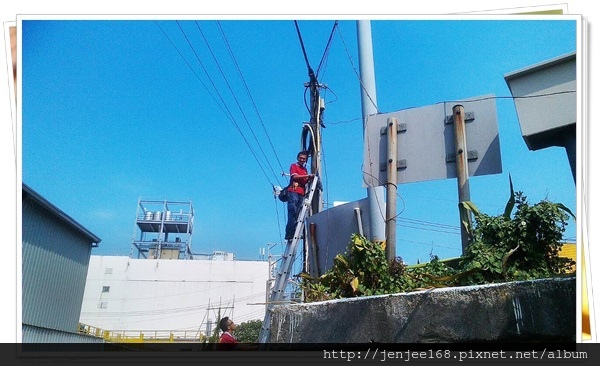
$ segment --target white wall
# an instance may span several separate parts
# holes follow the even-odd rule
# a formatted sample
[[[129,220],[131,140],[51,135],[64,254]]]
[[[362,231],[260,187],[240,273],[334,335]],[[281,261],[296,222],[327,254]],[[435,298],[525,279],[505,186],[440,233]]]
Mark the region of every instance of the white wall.
[[[221,316],[229,316],[238,324],[251,320],[263,320],[264,316],[268,273],[268,261],[231,261],[136,259],[123,256],[91,256],[81,313],[80,322],[104,330],[129,330],[162,331],[167,330],[206,331],[206,324],[212,321],[213,327],[218,320],[219,310]],[[102,292],[105,285],[110,287],[108,292]]]

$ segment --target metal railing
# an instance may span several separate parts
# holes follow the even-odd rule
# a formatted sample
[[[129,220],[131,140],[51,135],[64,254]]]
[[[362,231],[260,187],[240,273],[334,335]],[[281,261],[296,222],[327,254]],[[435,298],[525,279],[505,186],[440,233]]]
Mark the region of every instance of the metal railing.
[[[140,330],[106,330],[81,323],[79,323],[78,333],[103,338],[106,342],[119,343],[172,343],[195,342],[202,342],[207,338],[202,332],[187,330],[160,330],[156,331]]]

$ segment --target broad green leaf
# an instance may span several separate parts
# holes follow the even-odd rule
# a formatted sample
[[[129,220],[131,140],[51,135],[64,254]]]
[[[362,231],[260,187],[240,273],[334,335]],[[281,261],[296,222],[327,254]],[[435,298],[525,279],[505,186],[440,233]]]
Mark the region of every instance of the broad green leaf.
[[[480,214],[480,212],[477,207],[473,202],[469,201],[463,201],[458,204],[461,205],[466,209],[472,211],[475,216],[479,216]]]
[[[576,220],[576,216],[573,214],[571,210],[561,203],[556,203],[557,207],[558,207],[569,214]]]
[[[510,196],[505,208],[503,216],[508,219],[510,219],[510,216],[515,204],[515,196],[514,192],[513,185],[510,173],[509,174],[510,192]]]

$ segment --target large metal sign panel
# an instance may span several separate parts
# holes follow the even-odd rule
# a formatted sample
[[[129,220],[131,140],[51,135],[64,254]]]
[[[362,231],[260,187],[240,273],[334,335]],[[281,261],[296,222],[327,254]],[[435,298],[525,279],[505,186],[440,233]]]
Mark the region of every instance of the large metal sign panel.
[[[343,204],[309,216],[306,220],[306,224],[309,228],[314,225],[313,230],[309,230],[309,234],[307,238],[311,270],[312,275],[317,271],[318,275],[322,275],[333,266],[335,256],[346,251],[353,233],[361,233],[367,238],[371,236],[370,231],[370,222],[368,205],[368,201],[365,197],[364,199]]]
[[[418,108],[408,109],[390,113],[372,115],[368,117],[365,126],[363,178],[363,186],[372,187],[384,185],[387,180],[386,164],[387,160],[387,124],[389,118],[396,117],[398,125],[397,144],[398,149],[397,158],[397,184],[430,180],[456,178],[455,148],[452,110],[455,105],[463,105],[465,112],[469,176],[495,174],[502,172],[495,97],[491,95],[487,95],[454,102],[447,102]]]

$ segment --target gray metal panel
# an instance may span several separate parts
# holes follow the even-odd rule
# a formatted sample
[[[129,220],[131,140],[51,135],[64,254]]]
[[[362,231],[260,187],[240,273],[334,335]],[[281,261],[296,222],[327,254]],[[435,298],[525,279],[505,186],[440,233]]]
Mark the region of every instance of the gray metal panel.
[[[360,209],[363,229],[365,237],[370,237],[369,228],[368,202],[367,198],[331,208],[313,215],[307,218],[307,228],[313,222],[316,226],[315,235],[317,251],[316,256],[318,263],[319,274],[322,274],[332,267],[335,256],[346,251],[352,234],[359,233],[358,221],[355,209]],[[311,247],[313,238],[309,237],[309,248]],[[309,251],[310,255],[314,255],[313,251]]]
[[[77,332],[92,245],[89,236],[70,225],[37,201],[24,195],[22,206],[22,318],[23,324],[69,332]]]
[[[452,116],[452,108],[457,104],[463,105],[466,113],[474,116],[472,121],[467,117],[466,130],[468,151],[474,158],[469,160],[469,175],[472,176],[502,173],[502,169],[495,98],[492,94],[454,102],[450,102],[384,114],[371,115],[367,119],[365,134],[364,161],[364,186],[380,186],[386,182],[386,171],[379,167],[387,161],[387,137],[380,132],[387,124],[388,118],[397,118],[399,129],[397,142],[398,148],[397,160],[401,165],[398,170],[398,183],[405,183],[439,179],[456,178],[456,163],[447,161],[448,156],[455,153],[453,124],[448,122],[447,118]]]
[[[538,146],[537,139],[546,134],[551,138],[556,138],[550,132],[576,123],[577,111],[576,56],[572,53],[565,56],[558,58],[521,70],[505,75],[505,80],[513,96],[522,134],[529,148],[533,150],[555,145],[550,141],[545,144]]]

